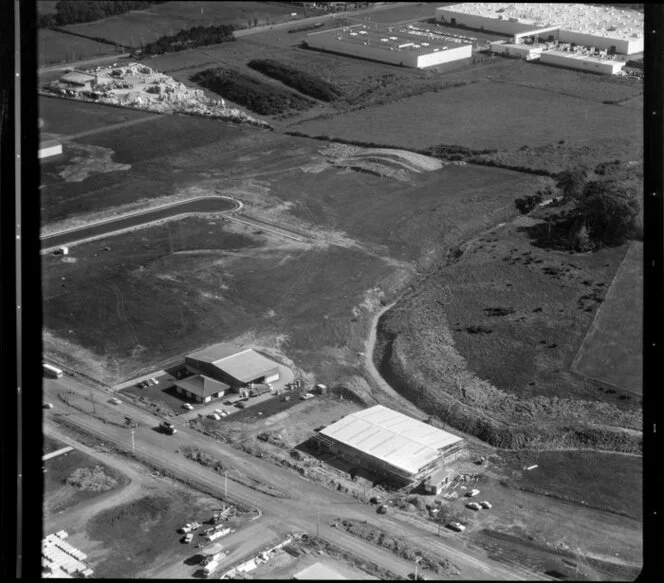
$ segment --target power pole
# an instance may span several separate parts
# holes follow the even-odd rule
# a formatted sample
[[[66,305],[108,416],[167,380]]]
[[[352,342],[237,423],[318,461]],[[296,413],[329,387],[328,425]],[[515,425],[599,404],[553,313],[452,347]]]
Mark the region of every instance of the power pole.
[[[132,454],[135,455],[135,446],[134,433],[134,429],[132,426],[131,430],[132,444]]]

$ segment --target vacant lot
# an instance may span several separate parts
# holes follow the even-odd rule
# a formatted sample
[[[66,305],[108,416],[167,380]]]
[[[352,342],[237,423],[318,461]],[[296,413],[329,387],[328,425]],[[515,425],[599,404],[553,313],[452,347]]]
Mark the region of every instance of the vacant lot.
[[[63,28],[69,31],[89,37],[101,38],[128,47],[138,48],[166,35],[173,35],[179,31],[197,26],[207,26],[223,24],[232,24],[239,28],[251,25],[279,22],[290,17],[291,8],[270,3],[252,2],[169,2],[151,6],[147,9],[134,11],[93,22],[69,25]]]
[[[38,65],[43,66],[55,63],[79,61],[104,55],[113,55],[117,50],[111,45],[47,29],[40,29],[37,34],[38,60]]]
[[[642,375],[643,249],[643,243],[633,243],[626,255],[599,311],[572,365],[575,372],[637,395],[641,395],[643,382]]]
[[[44,516],[46,520],[96,498],[106,496],[125,486],[129,480],[115,469],[102,464],[97,460],[80,451],[74,450],[42,462],[46,470],[44,477]],[[51,449],[59,449],[67,444],[50,440],[56,446]]]
[[[641,135],[642,114],[638,111],[623,109],[583,99],[516,85],[489,82],[462,86],[401,100],[397,102],[335,116],[329,119],[305,121],[297,125],[298,131],[314,136],[323,135],[350,140],[413,148],[422,148],[439,144],[457,145],[473,149],[507,149],[540,146],[563,140],[572,146],[607,139],[622,141],[626,136]]]
[[[204,521],[210,518],[214,509],[219,508],[220,504],[218,500],[178,487],[173,487],[169,490],[164,489],[130,502],[104,511],[91,518],[86,529],[91,549],[81,548],[89,555],[95,556],[95,576],[102,578],[110,577],[123,578],[139,577],[141,573],[168,562],[183,560],[196,553],[192,547],[181,543],[182,535],[176,532],[182,525],[193,520]]]

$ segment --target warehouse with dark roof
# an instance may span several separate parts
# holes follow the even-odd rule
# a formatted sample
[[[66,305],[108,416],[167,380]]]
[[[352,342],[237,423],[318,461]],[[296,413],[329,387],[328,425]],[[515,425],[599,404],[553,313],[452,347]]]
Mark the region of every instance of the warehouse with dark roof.
[[[464,454],[464,439],[381,405],[377,405],[349,415],[318,432],[314,439],[318,447],[326,450],[389,481],[402,485],[425,482],[431,477],[437,475],[453,461]]]

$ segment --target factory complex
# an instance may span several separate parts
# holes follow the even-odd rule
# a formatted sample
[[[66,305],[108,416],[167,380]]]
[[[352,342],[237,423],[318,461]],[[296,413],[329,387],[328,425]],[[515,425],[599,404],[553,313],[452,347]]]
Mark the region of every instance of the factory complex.
[[[318,447],[333,453],[363,469],[391,482],[403,485],[410,485],[420,482],[430,482],[429,477],[442,476],[441,470],[464,453],[464,439],[381,405],[377,405],[349,415],[317,432],[315,439]]]
[[[540,37],[547,40],[589,47],[612,54],[630,55],[644,51],[644,17],[642,12],[609,6],[599,6],[587,4],[555,3],[465,3],[436,8],[436,20],[442,23],[514,36],[514,45],[526,37]]]
[[[469,42],[450,36],[409,26],[377,27],[379,26],[357,25],[317,32],[307,35],[305,42],[308,47],[413,68],[424,68],[465,59],[472,57],[472,46]]]

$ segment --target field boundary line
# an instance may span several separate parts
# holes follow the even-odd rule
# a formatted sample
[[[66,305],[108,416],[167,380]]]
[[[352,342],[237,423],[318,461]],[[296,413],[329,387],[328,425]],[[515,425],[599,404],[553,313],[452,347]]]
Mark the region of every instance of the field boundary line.
[[[600,315],[604,309],[606,300],[614,289],[616,282],[626,269],[625,265],[627,257],[634,247],[635,242],[631,242],[621,262],[620,266],[612,279],[611,284],[608,289],[601,306],[596,312],[594,317],[583,340],[580,345],[570,366],[570,371],[582,377],[598,381],[621,390],[634,394],[638,394],[623,387],[619,387],[608,382],[603,381],[577,371],[576,369],[585,351],[590,338],[596,330],[596,325]]]

